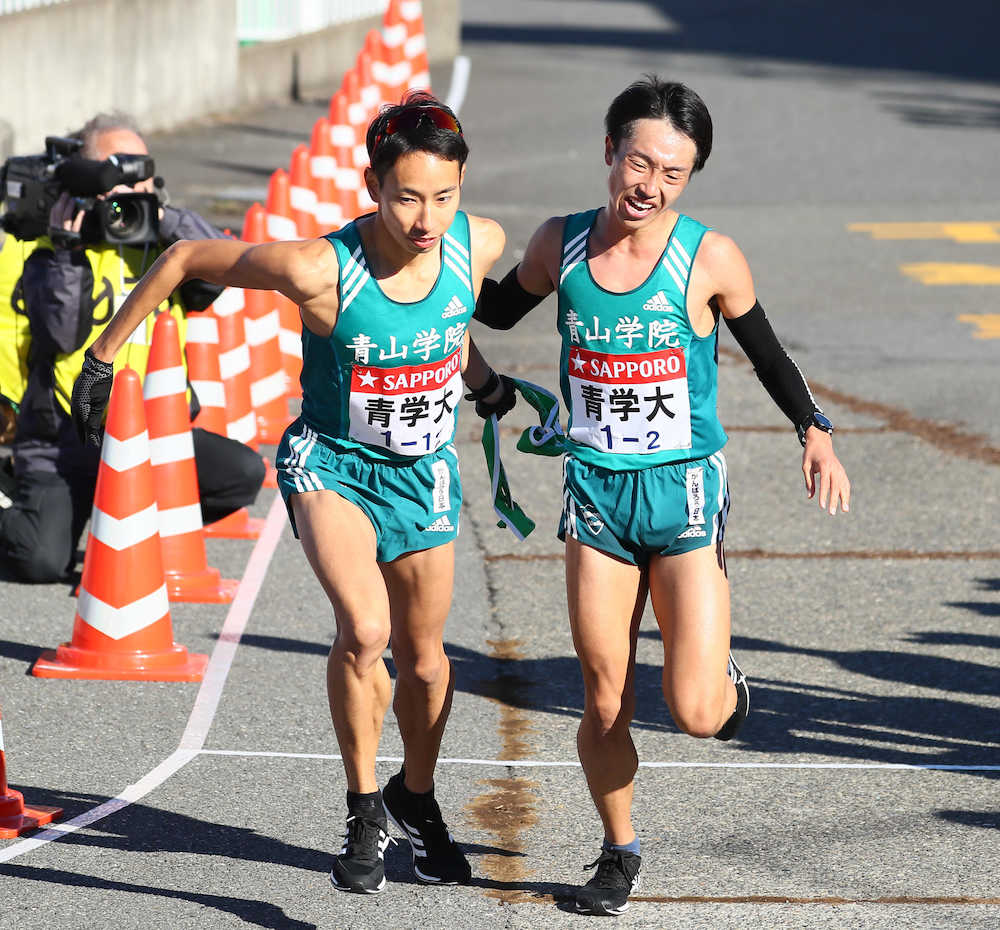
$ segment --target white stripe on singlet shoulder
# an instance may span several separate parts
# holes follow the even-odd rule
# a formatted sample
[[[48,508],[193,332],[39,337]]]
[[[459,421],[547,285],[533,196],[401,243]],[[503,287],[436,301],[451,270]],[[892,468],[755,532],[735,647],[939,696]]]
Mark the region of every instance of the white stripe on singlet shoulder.
[[[569,254],[574,251],[579,242],[589,234],[590,228],[589,226],[572,239],[566,243],[563,249],[563,255],[564,259]]]
[[[459,279],[466,288],[471,291],[472,287],[468,276],[468,272],[457,265],[447,252],[443,252],[443,259],[445,263]]]
[[[342,300],[341,311],[346,311],[350,305],[358,295],[370,279],[370,276],[365,269],[350,292],[342,292]]]
[[[581,261],[585,260],[585,255],[587,246],[585,241],[564,263],[560,277],[560,285],[564,281],[566,277]]]
[[[470,260],[470,253],[466,247],[449,233],[445,233],[443,237],[444,243],[451,246],[459,255],[463,257],[467,264]]]
[[[670,275],[679,289],[682,295],[686,293],[686,275],[682,277],[675,268],[673,264],[670,260],[670,254],[669,251],[662,261],[661,264]]]
[[[681,243],[676,240],[672,240],[668,250],[676,250],[678,256],[683,267],[690,269],[691,265],[691,257]]]
[[[342,288],[344,292],[349,291],[358,275],[368,270],[366,264],[363,254],[362,246],[359,246],[346,261],[342,273]]]

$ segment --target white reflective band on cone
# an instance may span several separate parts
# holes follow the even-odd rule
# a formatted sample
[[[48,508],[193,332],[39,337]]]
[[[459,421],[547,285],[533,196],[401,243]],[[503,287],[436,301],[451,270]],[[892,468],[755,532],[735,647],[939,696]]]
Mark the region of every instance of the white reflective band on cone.
[[[219,340],[218,323],[214,317],[197,314],[189,314],[187,318],[186,343],[204,343],[217,344]]]
[[[290,203],[293,209],[305,212],[313,212],[317,199],[316,193],[309,188],[300,186],[290,186]]]
[[[203,528],[200,503],[161,510],[159,514],[160,529],[159,530],[161,538],[174,536],[199,531]]]
[[[187,379],[185,368],[181,365],[159,370],[148,370],[143,381],[143,397],[145,401],[186,393]]]
[[[258,408],[271,401],[283,396],[287,389],[287,376],[283,369],[269,376],[251,384],[251,402],[254,408]]]
[[[244,305],[244,301],[242,289],[236,288],[226,288],[216,299],[212,305],[212,309],[218,316],[230,316],[242,310]]]
[[[224,386],[221,381],[203,381],[197,380],[191,382],[194,390],[202,407],[225,408],[225,395]]]
[[[166,585],[162,583],[159,588],[150,594],[120,608],[113,607],[81,588],[78,601],[77,612],[86,623],[112,639],[119,640],[138,631],[167,616],[169,609]]]
[[[269,213],[266,218],[266,227],[268,236],[273,239],[282,240],[293,240],[298,238],[298,233],[297,228],[294,222],[291,218]]]
[[[247,316],[245,320],[245,329],[246,341],[249,346],[259,346],[278,335],[280,322],[278,311],[275,309],[258,318]]]
[[[157,505],[153,503],[148,508],[126,517],[118,519],[107,514],[95,505],[92,512],[90,534],[101,543],[116,551],[121,551],[145,541],[158,533],[159,525]]]
[[[323,156],[312,156],[310,159],[310,170],[314,178],[335,178],[338,169],[336,160],[331,156],[325,155]]]
[[[232,421],[227,424],[227,437],[244,443],[248,443],[255,439],[257,434],[256,417],[252,410],[251,412],[236,420]]]
[[[119,440],[109,433],[105,434],[102,446],[101,458],[102,462],[118,472],[124,472],[144,462],[149,460],[149,443],[148,432],[144,431],[126,440]]]
[[[250,365],[249,347],[244,343],[230,350],[219,354],[221,376],[224,381],[249,369]]]
[[[154,466],[183,461],[194,458],[193,438],[190,429],[183,432],[156,438],[150,440],[150,454],[151,462]]]
[[[281,329],[279,335],[279,341],[280,349],[282,354],[296,357],[302,359],[302,337],[300,332],[285,329]]]

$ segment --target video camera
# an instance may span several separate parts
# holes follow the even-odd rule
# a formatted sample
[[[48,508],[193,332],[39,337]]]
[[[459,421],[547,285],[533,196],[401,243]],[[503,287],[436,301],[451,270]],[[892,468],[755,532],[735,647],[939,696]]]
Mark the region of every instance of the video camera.
[[[102,199],[96,198],[120,184],[131,185],[154,176],[154,160],[149,155],[117,154],[104,161],[86,159],[79,154],[83,142],[76,139],[51,136],[45,139],[46,152],[42,154],[10,157],[0,169],[0,200],[5,202],[6,210],[0,218],[0,227],[20,240],[32,240],[47,234],[60,245],[109,243],[127,245],[154,243],[158,240],[159,198],[153,193],[121,193]],[[49,215],[52,207],[63,191],[73,195],[85,213],[80,233],[49,228]],[[163,181],[157,177],[154,182],[159,188]]]

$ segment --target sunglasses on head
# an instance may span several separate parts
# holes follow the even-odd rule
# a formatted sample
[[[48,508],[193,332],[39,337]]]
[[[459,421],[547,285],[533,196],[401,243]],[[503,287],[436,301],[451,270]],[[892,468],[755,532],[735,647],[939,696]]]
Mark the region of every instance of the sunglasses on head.
[[[385,123],[376,136],[372,149],[372,157],[376,154],[383,143],[391,136],[399,132],[415,129],[426,120],[439,129],[456,133],[462,137],[462,128],[458,120],[453,114],[437,104],[425,104],[409,108],[387,119]]]

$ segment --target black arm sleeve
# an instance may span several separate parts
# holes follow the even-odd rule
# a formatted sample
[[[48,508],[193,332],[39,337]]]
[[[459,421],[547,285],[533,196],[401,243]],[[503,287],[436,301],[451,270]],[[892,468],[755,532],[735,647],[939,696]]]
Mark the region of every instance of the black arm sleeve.
[[[759,379],[773,400],[794,425],[798,426],[810,413],[819,409],[798,366],[787,354],[779,342],[758,301],[750,311],[734,319],[725,320],[734,337],[753,365]]]
[[[484,278],[473,317],[491,329],[509,330],[545,298],[541,296],[530,293],[521,286],[517,278],[517,269],[516,265],[499,283],[492,279]]]
[[[182,239],[195,240],[213,238],[226,238],[225,234],[218,230],[194,211],[165,206],[160,224],[160,244],[167,245]],[[193,279],[184,283],[179,289],[180,297],[186,311],[199,311],[207,309],[225,288],[197,279]]]

